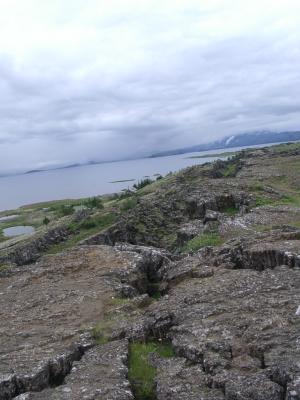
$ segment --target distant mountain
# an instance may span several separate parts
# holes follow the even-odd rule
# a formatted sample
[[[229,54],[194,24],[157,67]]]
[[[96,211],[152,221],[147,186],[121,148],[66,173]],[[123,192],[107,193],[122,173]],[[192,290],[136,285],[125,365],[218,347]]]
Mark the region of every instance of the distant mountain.
[[[222,139],[212,142],[204,144],[196,145],[188,147],[165,151],[153,154],[149,157],[159,157],[180,154],[213,150],[256,145],[275,143],[295,141],[300,141],[300,131],[286,132],[257,131],[256,131],[255,132],[245,133],[234,135],[228,136]]]

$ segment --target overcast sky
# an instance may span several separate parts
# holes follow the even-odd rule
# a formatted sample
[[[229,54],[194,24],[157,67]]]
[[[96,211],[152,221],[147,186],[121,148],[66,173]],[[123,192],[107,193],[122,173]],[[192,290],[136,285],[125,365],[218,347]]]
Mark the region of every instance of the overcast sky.
[[[229,134],[260,129],[295,130],[300,128],[300,0],[294,0],[181,0],[0,0],[0,171],[43,167],[57,164],[94,159],[103,160],[132,156],[209,141]]]

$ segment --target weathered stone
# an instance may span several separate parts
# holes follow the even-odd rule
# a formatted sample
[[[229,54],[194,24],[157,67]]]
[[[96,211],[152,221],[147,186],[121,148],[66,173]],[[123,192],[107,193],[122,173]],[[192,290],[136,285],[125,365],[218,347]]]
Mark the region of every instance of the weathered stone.
[[[224,396],[221,390],[209,388],[209,378],[203,371],[200,365],[196,365],[192,366],[187,364],[185,359],[181,358],[170,358],[172,359],[157,360],[156,365],[158,365],[158,369],[157,386],[156,390],[157,400],[165,400],[169,399],[176,400],[224,400]]]
[[[44,251],[48,249],[50,245],[58,243],[65,240],[69,234],[69,229],[63,224],[45,231],[39,232],[24,242],[18,243],[14,246],[6,248],[4,247],[0,252],[0,262],[5,263],[14,263],[18,265],[22,265],[31,263],[37,260],[41,255]]]
[[[200,234],[203,233],[204,229],[204,225],[202,220],[194,220],[187,223],[183,223],[177,233],[177,236],[178,246],[182,246],[188,241]]]
[[[27,394],[26,400],[42,400],[46,399],[51,400],[81,400],[85,399],[104,400],[132,400],[134,399],[127,376],[128,371],[126,366],[128,355],[128,344],[126,340],[96,346],[87,352],[78,363],[74,363],[71,372],[66,378],[61,386],[53,389],[47,389],[41,392]]]

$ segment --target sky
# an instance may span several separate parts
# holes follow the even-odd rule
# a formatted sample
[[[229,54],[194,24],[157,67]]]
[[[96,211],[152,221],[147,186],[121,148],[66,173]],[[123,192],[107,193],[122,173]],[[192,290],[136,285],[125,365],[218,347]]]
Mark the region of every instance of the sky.
[[[147,155],[159,151],[207,142],[232,134],[267,129],[278,131],[300,129],[300,0],[93,0],[0,0],[0,172],[15,171],[93,160],[109,160]]]

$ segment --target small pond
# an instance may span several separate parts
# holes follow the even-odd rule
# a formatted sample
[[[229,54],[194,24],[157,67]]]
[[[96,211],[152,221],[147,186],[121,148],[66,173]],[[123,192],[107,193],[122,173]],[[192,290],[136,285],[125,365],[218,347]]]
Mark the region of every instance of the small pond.
[[[30,226],[13,226],[15,227],[11,227],[4,229],[3,230],[3,235],[6,237],[12,237],[21,235],[26,234],[30,234],[34,232],[36,232],[35,231],[34,227]]]
[[[0,222],[3,221],[7,221],[16,219],[18,216],[19,215],[8,215],[10,216],[6,216],[0,217]]]

